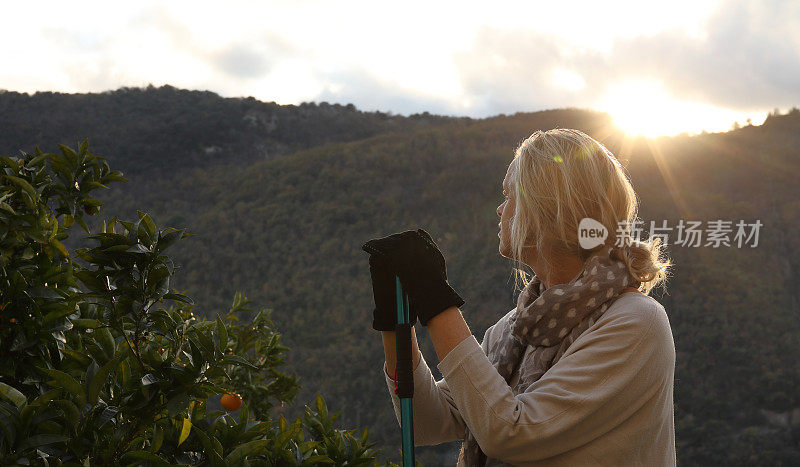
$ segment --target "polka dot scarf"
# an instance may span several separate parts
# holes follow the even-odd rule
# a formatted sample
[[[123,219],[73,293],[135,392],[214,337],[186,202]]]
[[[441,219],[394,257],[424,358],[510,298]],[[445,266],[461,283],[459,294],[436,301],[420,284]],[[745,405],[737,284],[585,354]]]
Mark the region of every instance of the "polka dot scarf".
[[[506,321],[499,337],[487,351],[487,356],[498,372],[509,384],[515,372],[519,367],[519,380],[512,389],[515,395],[524,392],[552,366],[556,363],[571,344],[598,319],[628,285],[635,286],[639,284],[628,272],[626,266],[614,248],[604,244],[586,260],[582,269],[569,283],[555,285],[546,289],[536,275],[519,295],[516,312]],[[509,465],[486,457],[468,428],[457,465],[478,466]],[[525,355],[527,346],[533,346],[534,350]]]

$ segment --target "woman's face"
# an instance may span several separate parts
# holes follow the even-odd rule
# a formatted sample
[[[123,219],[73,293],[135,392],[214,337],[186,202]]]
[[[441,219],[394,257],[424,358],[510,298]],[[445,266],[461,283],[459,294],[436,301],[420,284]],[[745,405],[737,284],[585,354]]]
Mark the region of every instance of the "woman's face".
[[[500,239],[499,252],[503,257],[511,258],[511,250],[509,241],[511,226],[510,222],[514,212],[515,204],[516,189],[512,189],[509,185],[509,175],[510,171],[508,171],[503,181],[503,190],[504,200],[502,204],[498,207],[497,212],[500,217],[499,231],[498,235]]]

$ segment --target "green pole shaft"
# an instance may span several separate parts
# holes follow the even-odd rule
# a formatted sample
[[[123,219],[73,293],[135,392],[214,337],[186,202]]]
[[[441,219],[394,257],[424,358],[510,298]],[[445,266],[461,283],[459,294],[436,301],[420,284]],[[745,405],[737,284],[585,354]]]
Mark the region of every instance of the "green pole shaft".
[[[407,295],[403,291],[399,277],[395,276],[396,282],[397,323],[396,328],[396,349],[397,363],[396,374],[397,382],[396,393],[400,399],[401,407],[402,455],[402,467],[415,467],[413,420],[413,364],[411,344],[411,338],[410,309]]]

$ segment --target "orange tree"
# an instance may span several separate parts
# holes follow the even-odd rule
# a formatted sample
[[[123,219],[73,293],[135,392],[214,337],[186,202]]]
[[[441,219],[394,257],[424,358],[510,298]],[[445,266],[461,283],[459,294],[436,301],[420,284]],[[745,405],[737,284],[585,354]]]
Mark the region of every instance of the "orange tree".
[[[63,244],[75,224],[92,234],[83,216],[98,215],[102,203],[92,197],[92,191],[124,179],[119,171],[111,171],[105,160],[90,153],[85,140],[76,150],[62,145],[56,154],[35,153],[0,158],[0,465],[26,464],[63,465],[318,465],[377,465],[366,428],[361,436],[331,427],[338,414],[329,415],[322,396],[318,394],[314,410],[306,406],[305,415],[290,424],[281,414],[277,421],[269,414],[274,405],[292,401],[299,387],[295,377],[278,371],[285,350],[269,316],[272,310],[261,309],[249,323],[239,323],[237,316],[250,302],[238,293],[229,311],[213,320],[195,318],[190,297],[169,288],[176,267],[164,251],[190,234],[175,228],[159,229],[149,215],[139,212],[136,221],[108,220],[88,239],[93,245],[71,251]],[[208,407],[209,397],[229,393],[241,394],[244,403],[237,416]]]

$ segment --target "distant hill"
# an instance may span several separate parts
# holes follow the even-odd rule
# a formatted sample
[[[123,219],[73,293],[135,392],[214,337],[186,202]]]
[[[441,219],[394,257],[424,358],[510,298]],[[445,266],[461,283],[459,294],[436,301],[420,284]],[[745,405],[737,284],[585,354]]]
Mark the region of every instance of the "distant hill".
[[[464,315],[477,339],[516,303],[510,261],[498,255],[496,232],[502,180],[517,144],[537,129],[578,128],[607,145],[625,163],[641,201],[640,218],[674,226],[681,220],[762,222],[758,247],[667,247],[677,266],[666,293],[653,292],[669,313],[677,350],[675,397],[678,457],[681,464],[791,465],[800,455],[800,372],[800,276],[800,187],[800,112],[770,116],[764,124],[728,132],[654,139],[628,139],[614,128],[608,114],[578,109],[559,109],[474,120],[423,115],[403,117],[364,113],[348,107],[325,105],[281,106],[245,99],[231,99],[166,87],[86,95],[25,96],[12,93],[0,94],[0,120],[15,122],[9,102],[25,101],[28,118],[0,136],[0,153],[10,154],[38,143],[51,152],[60,138],[89,138],[95,153],[109,158],[112,168],[125,170],[131,181],[107,192],[102,213],[132,218],[137,208],[151,213],[160,225],[186,228],[196,236],[177,245],[172,255],[181,270],[173,287],[187,291],[200,305],[196,310],[213,315],[227,307],[238,289],[260,305],[270,307],[303,387],[298,401],[323,390],[332,410],[342,409],[341,424],[369,428],[374,439],[384,443],[384,452],[396,457],[400,433],[381,373],[383,357],[380,335],[370,328],[372,300],[366,254],[358,248],[364,240],[420,226],[432,233],[447,257],[449,282],[465,297]],[[458,442],[416,449],[424,465],[453,464]],[[423,327],[416,327],[426,360],[439,380],[436,355]],[[229,157],[202,158],[207,147],[220,147]],[[34,114],[50,115],[40,131]],[[116,124],[102,127],[112,107]],[[286,416],[299,416],[303,407],[290,407]],[[270,133],[271,114],[282,123]],[[276,148],[264,156],[258,144]]]
[[[152,176],[178,169],[234,163],[247,163],[269,159],[325,143],[357,140],[385,132],[404,132],[418,128],[471,119],[434,116],[426,113],[406,117],[384,113],[358,111],[352,104],[304,103],[299,106],[262,102],[252,98],[223,98],[212,92],[183,90],[166,85],[161,87],[125,88],[102,93],[74,94],[39,92],[34,94],[0,91],[0,154],[15,154],[21,149],[30,152],[36,144],[74,144],[87,137],[97,154],[107,158],[112,166],[128,174],[145,173]]]

